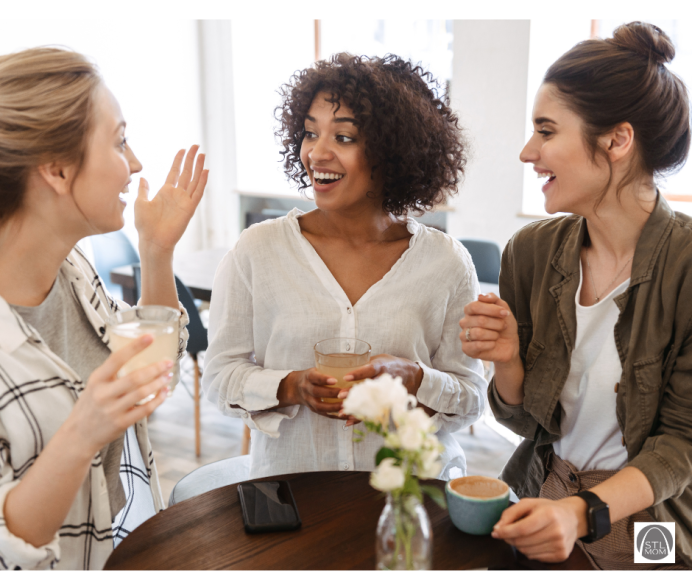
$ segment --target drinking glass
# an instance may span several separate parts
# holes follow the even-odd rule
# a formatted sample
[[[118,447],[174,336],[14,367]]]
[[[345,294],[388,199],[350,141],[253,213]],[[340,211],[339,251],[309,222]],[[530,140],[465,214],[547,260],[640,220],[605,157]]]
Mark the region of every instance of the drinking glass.
[[[357,368],[369,363],[371,351],[371,347],[367,342],[353,338],[333,338],[320,341],[314,346],[316,367],[320,372],[337,379],[337,384],[327,386],[336,389],[335,394],[342,389],[349,389],[359,381],[344,381],[343,377]],[[320,398],[323,403],[341,403],[342,399],[334,398]]]
[[[119,351],[134,340],[145,334],[151,334],[155,340],[150,345],[127,362],[118,372],[118,377],[124,376],[135,370],[166,359],[175,361],[177,357],[179,340],[179,326],[180,312],[175,309],[163,306],[138,306],[112,314],[107,323],[110,341],[109,346],[113,352]],[[156,395],[152,394],[136,403],[140,405],[153,399]],[[169,397],[172,393],[175,385],[170,385]]]

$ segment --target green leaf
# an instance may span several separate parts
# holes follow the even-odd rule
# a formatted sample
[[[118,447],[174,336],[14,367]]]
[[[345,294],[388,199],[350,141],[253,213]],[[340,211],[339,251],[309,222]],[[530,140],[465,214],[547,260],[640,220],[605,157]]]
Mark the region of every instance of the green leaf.
[[[438,505],[443,509],[447,509],[446,501],[444,492],[438,488],[433,486],[427,485],[421,485],[420,488],[422,492],[426,494]]]
[[[353,428],[353,432],[354,434],[361,438],[361,441],[365,433],[362,430]]]
[[[378,467],[382,460],[389,457],[399,459],[398,455],[395,451],[391,449],[386,447],[382,447],[378,452],[375,459],[375,462]]]
[[[402,494],[407,494],[416,496],[422,502],[421,486],[420,488],[418,481],[415,477],[407,477],[404,486],[402,490]]]

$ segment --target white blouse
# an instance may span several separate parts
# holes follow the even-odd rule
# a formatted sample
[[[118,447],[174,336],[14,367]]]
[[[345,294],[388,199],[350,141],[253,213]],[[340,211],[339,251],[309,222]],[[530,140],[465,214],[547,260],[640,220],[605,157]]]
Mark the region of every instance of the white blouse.
[[[302,212],[295,208],[286,217],[265,221],[244,231],[235,247],[224,258],[216,272],[210,311],[209,340],[202,383],[206,394],[226,416],[241,417],[252,430],[251,477],[297,472],[337,470],[372,471],[377,450],[382,446],[382,438],[368,432],[361,442],[354,442],[353,427],[345,427],[345,421],[321,416],[300,405],[277,409],[279,382],[293,370],[304,370],[315,366],[313,346],[321,339],[350,336],[370,343],[373,355],[386,354],[407,358],[419,364],[425,373],[417,395],[418,401],[438,412],[433,417],[441,443],[445,445],[443,477],[466,475],[466,464],[463,452],[450,433],[475,422],[482,414],[487,386],[481,362],[464,355],[458,335],[464,306],[478,297],[479,289],[476,272],[468,252],[452,237],[407,218],[407,229],[413,235],[406,250],[390,271],[353,305],[307,239],[302,235],[298,219]]]

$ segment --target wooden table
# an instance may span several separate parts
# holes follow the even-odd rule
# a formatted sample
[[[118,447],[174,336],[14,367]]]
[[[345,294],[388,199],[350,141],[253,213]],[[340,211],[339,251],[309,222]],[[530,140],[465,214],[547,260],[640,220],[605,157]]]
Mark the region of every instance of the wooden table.
[[[255,481],[289,480],[302,522],[302,527],[298,531],[247,535],[244,530],[236,484],[217,489],[174,505],[143,523],[122,542],[107,561],[105,569],[156,570],[229,569],[269,570],[326,569],[358,569],[373,570],[375,566],[375,540],[377,523],[385,501],[368,483],[369,474],[361,472],[316,472],[269,477]],[[520,569],[534,567],[530,561],[519,559],[511,546],[488,536],[472,536],[456,530],[446,512],[427,498],[425,503],[433,528],[433,565],[435,569],[472,569],[477,568]],[[567,562],[558,565],[557,569],[590,569],[582,552],[576,550]],[[445,482],[435,481],[435,485],[442,489]],[[540,570],[546,565],[535,563]]]
[[[229,251],[229,248],[214,248],[181,255],[175,255],[173,261],[174,272],[190,290],[194,297],[206,301],[210,301],[214,276],[217,268],[225,254]],[[128,265],[113,269],[110,273],[111,283],[122,285],[124,301],[132,305],[136,302],[135,295],[135,281],[132,267]]]

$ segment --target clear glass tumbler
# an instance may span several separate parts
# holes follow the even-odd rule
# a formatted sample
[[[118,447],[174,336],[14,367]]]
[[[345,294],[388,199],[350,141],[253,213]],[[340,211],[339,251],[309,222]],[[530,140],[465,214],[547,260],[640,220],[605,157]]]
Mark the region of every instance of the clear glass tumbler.
[[[333,338],[320,341],[314,346],[316,367],[322,373],[337,379],[337,384],[328,386],[335,389],[335,397],[339,390],[349,389],[359,381],[344,381],[343,377],[357,368],[369,363],[371,352],[371,346],[365,341],[353,338]],[[339,403],[343,400],[336,398],[323,398],[321,402],[330,403]]]
[[[153,343],[136,355],[122,367],[118,373],[119,378],[135,370],[166,359],[175,361],[177,357],[179,340],[179,326],[180,312],[175,309],[163,306],[137,306],[126,310],[117,312],[111,315],[107,322],[109,337],[109,346],[113,352],[118,351],[134,340],[146,334],[151,334],[154,339]],[[142,405],[154,398],[153,394],[137,403]],[[175,385],[170,385],[169,397],[171,395]]]

